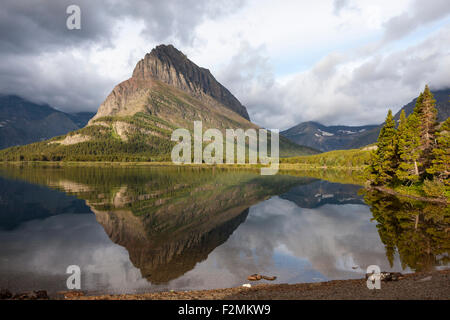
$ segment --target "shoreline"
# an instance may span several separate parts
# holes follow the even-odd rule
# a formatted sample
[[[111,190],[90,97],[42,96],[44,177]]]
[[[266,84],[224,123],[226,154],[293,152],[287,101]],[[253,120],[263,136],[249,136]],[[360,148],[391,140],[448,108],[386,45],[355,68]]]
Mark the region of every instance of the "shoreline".
[[[124,161],[0,161],[0,165],[32,165],[67,166],[106,166],[111,167],[144,166],[159,166],[182,167],[220,168],[231,168],[254,169],[258,169],[268,167],[267,165],[259,164],[247,164],[249,163],[241,164],[204,164],[206,163],[198,164],[194,163],[186,164],[176,164],[170,161],[132,161],[128,162]],[[320,170],[343,170],[360,171],[364,170],[365,166],[330,166],[305,164],[299,163],[297,164],[287,163],[280,161],[279,166],[279,170],[293,171]]]
[[[368,300],[381,299],[404,300],[422,300],[429,299],[450,300],[450,269],[444,270],[406,274],[397,281],[381,281],[381,290],[368,290],[365,279],[335,280],[325,282],[288,284],[260,284],[254,285],[250,288],[240,287],[221,289],[182,291],[167,291],[137,294],[95,295],[70,295],[64,298],[70,300]]]
[[[394,190],[386,187],[373,186],[366,189],[371,190],[375,190],[399,197],[404,197],[419,201],[428,202],[439,203],[444,204],[448,204],[449,200],[442,198],[434,198],[417,196],[401,193]]]
[[[46,166],[59,168],[64,167],[92,167],[115,168],[161,167],[177,168],[206,169],[235,170],[249,170],[254,171],[266,167],[260,164],[194,164],[175,164],[171,162],[131,162],[94,161],[0,161],[0,168],[10,165],[15,166],[46,167]],[[314,175],[304,175],[306,176],[326,180],[330,182],[334,182],[359,185],[368,190],[377,190],[394,196],[407,198],[419,201],[444,204],[448,204],[450,199],[419,196],[403,193],[387,187],[379,186],[366,186],[360,176],[350,176],[349,181],[341,182],[334,179],[327,179],[327,177],[318,177]],[[355,173],[362,172],[364,167],[321,166],[317,166],[306,164],[302,164],[280,163],[278,173],[279,174],[295,175],[295,173],[310,172],[346,172],[348,177],[348,172]]]

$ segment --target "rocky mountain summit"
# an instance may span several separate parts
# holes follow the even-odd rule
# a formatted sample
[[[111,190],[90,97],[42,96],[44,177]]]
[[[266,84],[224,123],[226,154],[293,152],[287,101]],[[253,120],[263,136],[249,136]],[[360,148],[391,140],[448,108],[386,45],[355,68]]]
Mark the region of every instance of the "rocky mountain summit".
[[[133,72],[133,78],[144,80],[155,79],[163,82],[190,93],[199,98],[202,99],[205,94],[210,96],[217,100],[225,106],[234,111],[246,119],[250,120],[248,113],[246,109],[231,92],[217,81],[208,69],[202,68],[198,66],[187,58],[183,53],[175,48],[171,45],[160,45],[154,49],[141,60],[137,64]]]
[[[106,116],[117,115],[126,115],[134,113],[137,111],[144,111],[145,107],[148,90],[154,87],[155,82],[161,82],[183,91],[200,100],[206,103],[211,103],[211,97],[227,108],[233,111],[247,120],[250,120],[246,108],[222,85],[216,80],[209,70],[198,66],[187,58],[188,57],[171,45],[159,45],[138,62],[130,79],[119,84],[100,107],[97,114],[94,119]]]

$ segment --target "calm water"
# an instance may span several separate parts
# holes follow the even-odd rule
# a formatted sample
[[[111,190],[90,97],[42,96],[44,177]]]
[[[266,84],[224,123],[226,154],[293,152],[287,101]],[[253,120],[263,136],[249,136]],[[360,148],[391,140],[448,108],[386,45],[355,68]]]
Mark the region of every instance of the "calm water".
[[[169,168],[38,168],[0,167],[0,287],[6,287],[13,291],[45,289],[51,292],[66,290],[66,266],[79,265],[82,272],[82,289],[91,292],[127,293],[169,289],[179,290],[216,288],[238,286],[248,282],[247,277],[254,272],[277,277],[276,283],[314,282],[335,279],[362,278],[368,265],[379,265],[382,270],[407,272],[448,266],[450,212],[446,207],[416,202],[406,202],[381,194],[358,195],[359,185],[327,182],[316,178],[284,175],[261,177],[258,172]]]

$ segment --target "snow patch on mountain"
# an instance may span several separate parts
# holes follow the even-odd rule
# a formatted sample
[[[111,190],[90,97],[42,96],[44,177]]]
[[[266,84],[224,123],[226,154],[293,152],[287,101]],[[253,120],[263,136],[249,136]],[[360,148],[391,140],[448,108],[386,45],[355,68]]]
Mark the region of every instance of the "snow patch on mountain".
[[[319,129],[316,129],[320,132],[321,136],[334,136],[334,134],[332,133],[327,132]]]

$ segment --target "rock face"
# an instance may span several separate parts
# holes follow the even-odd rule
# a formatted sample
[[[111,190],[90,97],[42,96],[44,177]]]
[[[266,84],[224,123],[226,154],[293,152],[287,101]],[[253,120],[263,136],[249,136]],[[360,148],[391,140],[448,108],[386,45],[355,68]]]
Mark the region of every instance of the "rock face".
[[[159,45],[138,62],[133,72],[133,78],[140,80],[159,80],[200,98],[205,94],[210,96],[217,100],[246,119],[250,121],[246,108],[222,85],[215,79],[208,69],[199,67],[191,61],[180,51],[175,48],[171,45]]]
[[[78,134],[74,134],[76,135],[67,135],[63,140],[57,141],[53,141],[49,144],[58,143],[62,145],[70,145],[77,144],[83,142],[90,141],[91,139],[91,137]]]
[[[137,63],[131,78],[119,84],[107,98],[100,107],[94,120],[106,116],[115,116],[132,115],[138,112],[151,112],[156,110],[149,110],[149,105],[148,100],[151,95],[152,91],[158,91],[157,82],[161,82],[175,88],[187,93],[193,97],[209,105],[213,106],[218,103],[223,106],[233,111],[245,119],[249,121],[249,116],[245,107],[222,85],[213,77],[209,70],[200,67],[191,61],[180,51],[175,48],[171,45],[160,45],[155,48]]]

